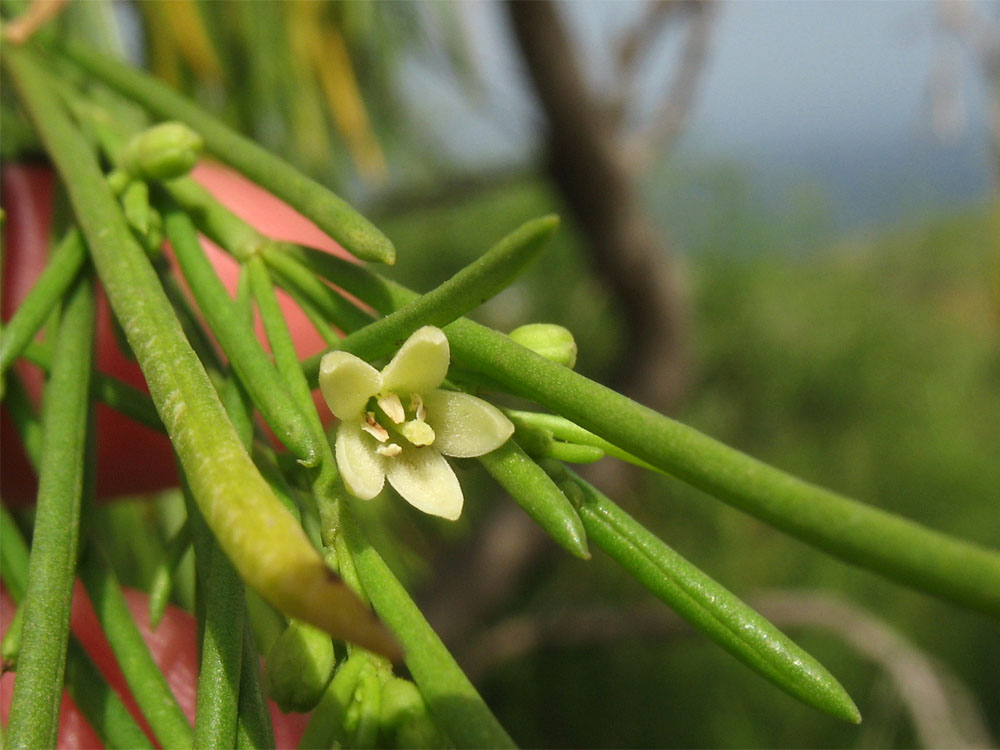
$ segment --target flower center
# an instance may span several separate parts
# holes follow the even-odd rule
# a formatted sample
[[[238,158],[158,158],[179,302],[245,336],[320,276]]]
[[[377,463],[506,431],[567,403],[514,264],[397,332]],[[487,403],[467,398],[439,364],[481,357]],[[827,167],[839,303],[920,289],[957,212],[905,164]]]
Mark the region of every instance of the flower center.
[[[393,392],[379,394],[370,399],[362,420],[362,429],[377,441],[376,452],[383,456],[392,457],[399,455],[402,451],[402,445],[407,443],[416,447],[428,446],[434,443],[435,432],[426,421],[426,411],[421,395],[414,393],[410,394],[408,407],[404,407],[403,403],[398,394]]]

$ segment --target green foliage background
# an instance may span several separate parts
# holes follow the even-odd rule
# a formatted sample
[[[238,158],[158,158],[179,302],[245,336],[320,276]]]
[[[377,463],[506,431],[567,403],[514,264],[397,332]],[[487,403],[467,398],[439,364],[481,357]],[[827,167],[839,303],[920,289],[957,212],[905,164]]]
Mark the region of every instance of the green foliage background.
[[[1000,478],[1000,300],[998,294],[997,206],[984,205],[940,216],[916,216],[903,227],[865,231],[826,242],[821,196],[779,215],[753,200],[748,173],[731,164],[703,171],[711,197],[696,217],[680,224],[693,313],[694,372],[688,395],[676,416],[700,430],[811,481],[986,545],[1000,544],[996,515]],[[686,636],[659,642],[638,637],[601,646],[548,650],[506,665],[488,678],[483,693],[515,738],[529,746],[912,746],[917,739],[884,674],[829,634],[797,630],[795,636],[834,670],[858,701],[866,722],[859,728],[837,725],[795,704],[699,638]],[[823,591],[863,605],[949,669],[977,695],[995,736],[1000,730],[1000,712],[994,699],[1000,686],[995,624],[831,559],[669,478],[645,474],[633,497],[618,500],[676,548],[742,596],[774,587]],[[542,183],[525,181],[430,209],[379,219],[401,251],[396,274],[426,288],[473,258],[508,226],[559,205]],[[502,329],[533,319],[563,323],[578,336],[581,370],[600,379],[622,353],[615,347],[618,317],[599,280],[588,274],[570,226],[528,276],[479,316]],[[584,587],[580,562],[555,556],[520,602],[524,612],[545,613],[646,602],[645,593],[605,559],[591,562]],[[664,214],[679,214],[666,194]]]

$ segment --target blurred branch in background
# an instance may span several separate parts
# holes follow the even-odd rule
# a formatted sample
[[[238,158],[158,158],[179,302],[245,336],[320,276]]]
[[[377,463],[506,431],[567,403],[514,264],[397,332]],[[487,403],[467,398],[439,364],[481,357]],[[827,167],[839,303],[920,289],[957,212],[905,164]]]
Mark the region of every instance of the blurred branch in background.
[[[714,6],[700,3],[653,3],[640,23],[623,37],[619,53],[619,92],[608,101],[597,95],[584,79],[577,53],[553,2],[518,2],[510,0],[506,5],[517,40],[547,122],[548,169],[581,231],[592,262],[603,281],[611,287],[628,320],[628,352],[619,369],[616,383],[629,394],[657,409],[669,410],[683,392],[686,374],[686,311],[680,275],[666,240],[655,230],[639,199],[636,168],[630,159],[624,121],[630,106],[630,90],[644,51],[668,21],[676,17],[690,17],[689,39],[669,92],[647,142],[649,147],[669,148],[686,121],[704,64]]]
[[[891,681],[895,694],[910,716],[920,745],[929,748],[965,747],[980,748],[996,746],[981,712],[968,691],[943,665],[937,664],[887,623],[846,601],[820,593],[805,591],[769,590],[748,598],[748,602],[767,619],[781,628],[824,630],[883,670]],[[477,682],[501,664],[547,649],[571,649],[601,644],[618,645],[624,640],[640,638],[668,641],[694,635],[695,631],[672,611],[653,605],[642,605],[626,610],[619,607],[565,611],[548,615],[522,615],[508,618],[466,640],[467,645],[456,653],[468,675]]]

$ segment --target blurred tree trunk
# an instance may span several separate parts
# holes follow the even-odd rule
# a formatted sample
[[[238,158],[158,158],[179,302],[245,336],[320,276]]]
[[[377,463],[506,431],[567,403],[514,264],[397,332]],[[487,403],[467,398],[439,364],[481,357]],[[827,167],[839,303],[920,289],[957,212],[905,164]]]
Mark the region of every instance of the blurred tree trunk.
[[[506,5],[525,62],[547,122],[547,169],[584,237],[593,268],[611,290],[625,314],[628,327],[627,353],[620,365],[615,385],[636,399],[660,410],[670,410],[684,390],[687,367],[687,311],[679,270],[665,238],[657,232],[641,204],[616,109],[603,106],[587,88],[572,44],[553,2],[508,0]]]

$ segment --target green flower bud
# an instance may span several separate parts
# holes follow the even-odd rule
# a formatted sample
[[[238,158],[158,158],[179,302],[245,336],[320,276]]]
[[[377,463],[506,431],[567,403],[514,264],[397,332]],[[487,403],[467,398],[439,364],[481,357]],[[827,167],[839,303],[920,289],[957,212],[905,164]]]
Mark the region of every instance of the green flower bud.
[[[330,679],[335,663],[333,644],[329,635],[300,621],[293,620],[275,642],[266,657],[265,670],[265,680],[268,693],[283,711],[305,712],[314,708],[321,697]]]
[[[381,679],[375,667],[369,663],[362,668],[350,702],[344,716],[342,728],[347,741],[346,746],[356,748],[372,748],[377,746],[380,726]]]
[[[423,698],[415,684],[409,680],[398,677],[393,677],[382,686],[380,718],[384,738],[394,738],[396,747],[415,747],[428,748],[443,747],[443,740],[427,711]]]
[[[121,162],[124,169],[137,178],[151,180],[162,180],[175,178],[185,175],[195,166],[203,148],[203,141],[200,135],[182,123],[166,122],[145,130],[131,139],[124,149]]]
[[[561,326],[553,324],[536,323],[522,326],[515,329],[509,335],[511,339],[546,358],[570,368],[575,366],[577,354],[577,346],[571,331]]]

